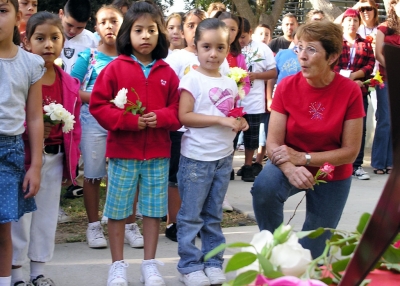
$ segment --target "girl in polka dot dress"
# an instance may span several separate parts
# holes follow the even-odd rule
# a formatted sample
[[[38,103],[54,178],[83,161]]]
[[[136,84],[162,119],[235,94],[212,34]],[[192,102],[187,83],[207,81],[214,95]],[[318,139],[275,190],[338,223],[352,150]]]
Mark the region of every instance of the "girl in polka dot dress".
[[[0,237],[0,286],[9,286],[11,282],[11,263],[12,255],[11,222],[16,221],[25,213],[34,211],[36,207],[33,198],[39,190],[42,159],[41,155],[44,128],[43,123],[41,83],[40,79],[44,72],[44,63],[41,57],[26,52],[19,48],[19,32],[17,27],[21,17],[17,0],[0,0],[0,89],[1,93],[0,102]],[[24,166],[24,146],[21,134],[25,131],[24,122],[29,129],[34,131],[29,134],[30,147],[32,151],[32,165],[25,174]]]

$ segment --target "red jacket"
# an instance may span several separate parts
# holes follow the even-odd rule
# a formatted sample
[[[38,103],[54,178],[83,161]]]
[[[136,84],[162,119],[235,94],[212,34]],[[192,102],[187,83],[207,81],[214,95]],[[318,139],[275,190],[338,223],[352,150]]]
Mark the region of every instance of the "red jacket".
[[[108,131],[106,156],[110,158],[132,159],[143,160],[155,158],[170,158],[170,144],[169,132],[179,129],[181,125],[178,119],[178,107],[179,99],[178,90],[179,80],[174,71],[162,60],[156,60],[147,78],[145,76],[139,63],[128,56],[121,55],[105,67],[98,76],[90,97],[89,109],[100,125]],[[138,125],[139,115],[134,115],[119,108],[111,101],[123,87],[128,90],[127,99],[136,103],[137,97],[131,88],[135,89],[145,109],[144,113],[154,112],[157,117],[157,128],[147,128],[139,130]]]
[[[81,127],[79,118],[80,114],[81,100],[79,94],[80,83],[78,79],[74,78],[69,75],[56,65],[54,65],[61,79],[62,87],[62,93],[63,107],[73,115],[75,116],[75,120],[76,122],[73,127],[73,130],[68,133],[63,133],[63,141],[65,152],[63,163],[64,164],[63,173],[63,178],[72,180],[75,185],[76,172],[80,155],[79,145],[81,138]],[[29,143],[27,133],[27,128],[23,136],[25,145],[25,168],[28,169],[31,162]]]

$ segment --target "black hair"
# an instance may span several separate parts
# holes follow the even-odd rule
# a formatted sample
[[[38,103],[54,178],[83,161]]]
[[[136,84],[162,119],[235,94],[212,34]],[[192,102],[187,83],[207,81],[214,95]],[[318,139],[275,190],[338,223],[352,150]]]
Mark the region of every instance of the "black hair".
[[[202,32],[206,30],[215,30],[222,29],[227,35],[228,47],[229,45],[229,32],[225,23],[215,18],[207,18],[199,23],[196,29],[194,39],[194,43],[197,47],[197,43],[201,38]]]
[[[32,15],[29,19],[26,26],[26,39],[29,41],[38,26],[46,23],[57,27],[60,31],[63,37],[64,37],[63,29],[61,21],[61,19],[56,15],[47,11],[42,11]]]
[[[129,9],[129,8],[132,4],[132,1],[130,0],[114,0],[111,4],[111,5],[115,6],[119,9],[123,9],[121,8],[126,7]]]
[[[64,7],[64,15],[70,17],[80,23],[85,23],[89,21],[91,12],[91,5],[89,0],[68,0]]]
[[[239,41],[239,39],[242,33],[243,27],[243,22],[242,17],[239,17],[229,12],[223,12],[219,11],[215,14],[214,18],[216,18],[220,20],[230,19],[234,20],[237,24],[238,28],[238,31],[236,36],[234,40],[230,46],[230,51],[233,56],[236,57],[240,54],[241,54],[241,47]]]
[[[297,19],[296,15],[290,12],[288,13],[286,13],[286,14],[282,16],[282,22],[284,18],[294,18],[296,21],[297,23]]]
[[[249,22],[246,18],[243,17],[242,19],[243,23],[243,29],[242,33],[250,33],[251,27],[250,23]]]
[[[21,41],[20,33],[18,27],[14,25],[13,38],[12,40],[15,45],[20,45]],[[15,9],[15,13],[18,13],[19,9],[19,5],[18,0],[1,0],[1,2],[6,3],[11,3],[12,5]]]
[[[255,29],[259,28],[259,27],[268,29],[269,31],[270,29],[271,35],[272,37],[272,32],[273,32],[270,26],[266,24],[259,24]]]
[[[121,54],[129,56],[133,53],[133,48],[131,42],[130,35],[132,27],[139,18],[143,16],[150,16],[157,25],[158,33],[158,39],[157,44],[155,48],[152,52],[152,58],[158,60],[167,57],[168,53],[169,44],[166,33],[163,17],[159,8],[150,2],[144,1],[135,2],[129,9],[125,15],[124,20],[117,36],[116,45],[118,54]]]

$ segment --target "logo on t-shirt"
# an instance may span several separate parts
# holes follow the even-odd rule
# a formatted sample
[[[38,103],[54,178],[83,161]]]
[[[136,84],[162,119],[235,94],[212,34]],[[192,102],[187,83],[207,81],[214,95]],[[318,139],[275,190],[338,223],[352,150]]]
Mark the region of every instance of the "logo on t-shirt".
[[[321,103],[314,102],[310,104],[309,108],[309,112],[311,115],[311,119],[314,120],[322,120],[323,118],[323,112],[325,109],[322,105],[322,103]]]
[[[215,87],[216,88],[212,88],[209,92],[209,97],[211,101],[217,109],[223,113],[223,114],[228,115],[229,111],[233,108],[234,102],[234,98],[232,90],[228,89],[222,90],[221,88]]]
[[[75,50],[76,49],[70,48],[64,48],[64,54],[66,58],[70,59],[74,56]]]

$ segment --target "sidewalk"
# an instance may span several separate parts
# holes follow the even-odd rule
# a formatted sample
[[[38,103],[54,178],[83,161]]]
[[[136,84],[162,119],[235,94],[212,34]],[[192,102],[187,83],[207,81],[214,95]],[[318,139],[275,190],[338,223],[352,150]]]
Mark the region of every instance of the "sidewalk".
[[[111,261],[110,249],[95,250],[88,247],[86,243],[68,243],[56,245],[54,258],[46,267],[46,275],[54,280],[57,286],[75,286],[106,285],[109,265]],[[353,179],[350,195],[338,228],[346,230],[354,230],[362,213],[367,212],[372,213],[379,198],[387,179],[389,175],[375,175],[370,167],[363,168],[371,175],[371,180],[362,181],[357,179]],[[176,267],[178,261],[177,248],[177,243],[171,241],[164,236],[160,234],[157,255],[157,259],[166,264],[159,268],[168,286],[175,286],[184,285],[179,282],[179,276]],[[252,184],[241,181],[240,177],[236,177],[235,181],[231,181],[228,191],[228,200],[235,208],[250,216],[254,217],[252,206],[252,198],[250,192]],[[131,248],[125,244],[125,258],[130,265],[127,271],[129,285],[144,285],[139,281],[140,273],[140,265],[144,250]],[[252,237],[258,230],[258,226],[223,228],[226,239],[228,243],[237,241],[250,242]],[[285,221],[286,223],[303,195],[299,194],[289,199],[285,205]],[[291,224],[295,230],[300,230],[304,220],[305,208],[305,200],[297,210],[296,215]],[[239,169],[243,161],[243,153],[237,152],[234,161],[235,171]],[[234,253],[228,249],[225,253],[226,262]],[[232,280],[234,273],[228,273],[227,277]],[[27,265],[25,265],[26,278],[28,276]],[[369,166],[368,158],[363,166]],[[200,244],[200,240],[196,239],[196,243]]]

